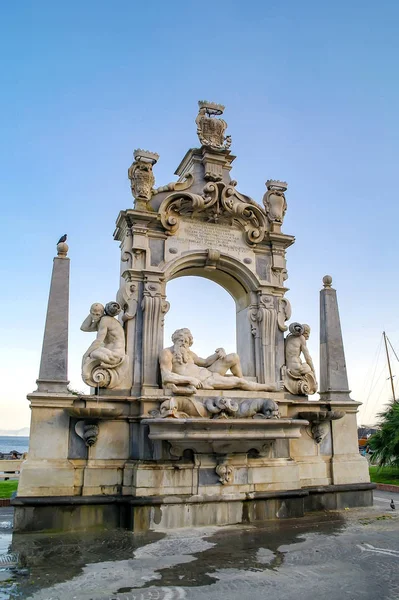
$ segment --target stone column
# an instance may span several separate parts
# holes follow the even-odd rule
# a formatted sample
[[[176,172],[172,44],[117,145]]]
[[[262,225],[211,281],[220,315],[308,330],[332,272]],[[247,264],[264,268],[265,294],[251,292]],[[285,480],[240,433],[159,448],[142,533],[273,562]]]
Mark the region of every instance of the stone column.
[[[69,278],[70,262],[67,256],[68,246],[64,241],[57,244],[57,255],[54,259],[44,335],[38,382],[38,392],[61,393],[67,392],[68,378],[68,329],[69,307]]]
[[[250,318],[252,322],[252,330],[255,340],[255,350],[256,372],[257,379],[259,383],[274,383],[276,378],[275,365],[276,343],[277,314],[273,296],[259,293],[258,307],[250,311]]]
[[[118,291],[116,299],[122,309],[121,321],[124,328],[126,343],[126,353],[129,358],[128,373],[128,379],[133,387],[141,386],[141,378],[134,377],[134,369],[141,346],[140,341],[136,339],[137,322],[141,320],[140,296],[143,286],[141,278],[139,274],[135,273],[131,268],[122,273],[120,287]]]
[[[68,349],[69,277],[70,262],[67,256],[68,246],[64,241],[57,244],[57,256],[54,260],[45,327],[37,391],[27,396],[31,404],[31,420],[28,458],[23,462],[18,489],[18,496],[57,496],[74,495],[79,487],[78,480],[73,464],[68,459],[69,429],[69,417],[65,410],[71,406],[75,397],[67,390],[68,380],[67,371]],[[18,510],[24,512],[24,508],[15,510],[18,519]]]
[[[336,290],[331,287],[332,278],[327,275],[322,279],[324,287],[320,293],[320,402],[332,402],[334,410],[344,410],[346,414],[343,418],[331,421],[332,450],[331,465],[331,483],[339,485],[369,482],[368,464],[365,458],[361,457],[358,451],[357,428],[356,415],[359,404],[350,398],[343,342],[337,301]]]
[[[163,325],[165,315],[169,308],[169,303],[166,301],[161,280],[159,275],[147,273],[145,277],[144,289],[142,302],[143,320],[143,371],[142,384],[143,388],[159,388],[159,366],[158,361],[163,341]]]
[[[331,287],[332,278],[326,275],[323,279],[324,288],[320,291],[320,400],[324,401],[341,400],[351,401],[349,389],[341,328],[337,301],[336,290]]]

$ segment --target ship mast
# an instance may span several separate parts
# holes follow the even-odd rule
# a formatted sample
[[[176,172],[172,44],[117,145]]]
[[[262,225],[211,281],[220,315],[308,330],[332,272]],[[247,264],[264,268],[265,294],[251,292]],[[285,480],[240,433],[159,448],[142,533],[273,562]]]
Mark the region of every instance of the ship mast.
[[[392,393],[393,397],[393,402],[396,402],[395,398],[395,394],[393,378],[390,360],[388,349],[387,341],[387,337],[385,331],[383,331],[383,334],[386,352],[387,359],[389,372],[389,378],[391,382]]]

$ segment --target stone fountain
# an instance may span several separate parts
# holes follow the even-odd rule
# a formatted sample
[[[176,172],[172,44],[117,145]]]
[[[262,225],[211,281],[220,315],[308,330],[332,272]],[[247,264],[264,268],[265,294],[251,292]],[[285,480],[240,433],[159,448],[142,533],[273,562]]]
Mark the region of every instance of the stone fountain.
[[[320,298],[320,400],[310,399],[318,390],[317,376],[307,345],[310,325],[291,321],[291,306],[286,296],[286,251],[295,241],[294,237],[281,232],[287,207],[285,182],[268,179],[262,205],[237,190],[237,182],[229,177],[233,161],[221,104],[201,101],[196,121],[200,147],[189,149],[176,170],[177,181],[155,188],[154,168],[160,156],[138,148],[128,172],[135,206],[119,212],[114,236],[121,249],[120,283],[115,298],[106,303],[94,302],[80,329],[94,337],[82,360],[82,376],[92,393],[79,395],[69,392],[67,371],[68,339],[69,263],[66,235],[61,238],[54,263],[37,390],[28,396],[32,411],[30,450],[23,465],[15,508],[15,530],[38,531],[125,527],[137,531],[201,525],[219,525],[298,516],[312,510],[371,505],[373,485],[369,481],[367,461],[358,454],[356,416],[359,403],[350,399],[336,294],[329,276],[324,277]],[[171,345],[164,348],[164,319],[169,308],[167,282],[187,275],[206,277],[225,288],[236,302],[237,353],[227,354],[221,346],[210,357],[198,357],[191,331],[185,327],[174,332]]]

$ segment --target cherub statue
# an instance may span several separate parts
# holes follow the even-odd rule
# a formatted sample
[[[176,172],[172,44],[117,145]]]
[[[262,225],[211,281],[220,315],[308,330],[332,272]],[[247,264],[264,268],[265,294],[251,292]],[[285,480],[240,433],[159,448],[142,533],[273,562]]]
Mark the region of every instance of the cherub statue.
[[[86,384],[95,387],[106,387],[113,388],[119,385],[124,374],[127,359],[125,348],[125,337],[123,328],[119,321],[114,318],[122,310],[118,302],[109,302],[104,306],[99,303],[94,303],[90,309],[90,313],[81,326],[81,331],[92,332],[97,331],[97,336],[84,355],[82,361],[82,377]]]
[[[309,353],[306,342],[309,338],[310,334],[310,327],[306,324],[292,323],[289,328],[290,333],[285,340],[285,360],[286,364],[283,368],[283,373],[284,385],[288,391],[294,394],[304,395],[317,393],[317,380],[313,362]],[[305,363],[301,359],[301,354],[305,357]]]

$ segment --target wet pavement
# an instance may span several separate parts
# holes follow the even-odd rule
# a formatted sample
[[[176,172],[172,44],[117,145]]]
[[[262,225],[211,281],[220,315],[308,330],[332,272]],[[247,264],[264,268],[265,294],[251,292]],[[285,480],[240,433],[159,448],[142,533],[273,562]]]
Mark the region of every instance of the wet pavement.
[[[196,600],[229,599],[306,600],[328,594],[328,600],[399,600],[399,495],[375,491],[375,507],[324,513],[314,513],[301,519],[279,521],[253,526],[210,527],[135,535],[125,531],[100,533],[44,535],[11,535],[12,508],[0,508],[0,574],[0,600],[28,599],[33,600]],[[392,511],[389,505],[393,496],[398,510]]]

